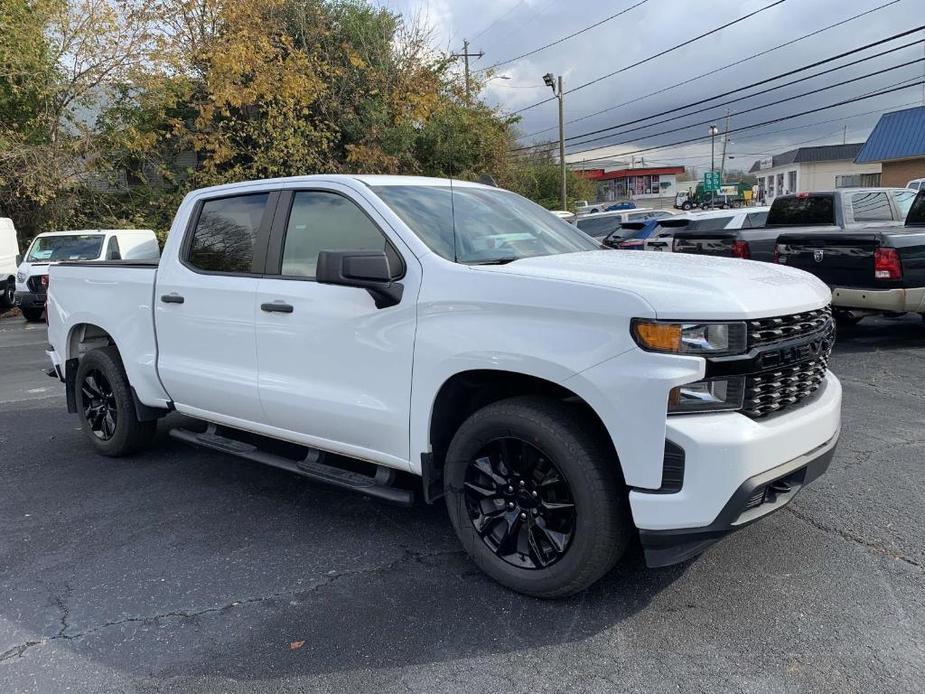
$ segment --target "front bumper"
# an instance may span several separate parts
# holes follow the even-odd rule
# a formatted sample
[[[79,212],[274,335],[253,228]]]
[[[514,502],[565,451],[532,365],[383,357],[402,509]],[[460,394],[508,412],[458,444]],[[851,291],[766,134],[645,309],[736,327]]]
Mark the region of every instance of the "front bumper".
[[[912,312],[921,313],[925,312],[925,287],[904,289],[902,288],[873,290],[832,287],[833,298],[832,302],[833,306],[849,309],[876,311],[903,312]]]
[[[17,291],[15,294],[15,304],[22,308],[44,308],[47,300],[47,295],[44,293],[39,293],[27,291]]]
[[[752,477],[743,482],[725,505],[715,520],[708,526],[700,528],[688,528],[669,530],[640,530],[640,538],[644,551],[647,565],[654,568],[676,564],[697,555],[730,533],[762,518],[790,503],[802,488],[826,472],[834,455],[838,438],[837,433],[833,438],[816,449],[783,464]]]
[[[741,495],[766,482],[788,477],[793,471],[806,467],[807,473],[802,480],[791,480],[794,493],[825,470],[835,446],[840,429],[841,387],[836,377],[829,372],[817,391],[797,407],[760,419],[752,419],[736,412],[668,417],[666,438],[684,451],[683,483],[679,492],[661,493],[636,487],[629,495],[632,514],[647,552],[647,560],[656,565],[666,565],[692,556],[726,533],[783,506],[794,494],[781,494],[779,502],[762,505],[760,514],[742,516]],[[649,553],[664,547],[675,547],[676,551]]]

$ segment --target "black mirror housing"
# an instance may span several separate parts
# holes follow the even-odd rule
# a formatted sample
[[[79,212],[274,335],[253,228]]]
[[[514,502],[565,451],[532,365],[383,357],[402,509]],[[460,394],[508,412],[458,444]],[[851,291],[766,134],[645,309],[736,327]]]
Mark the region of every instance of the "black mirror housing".
[[[384,251],[361,251],[357,250],[339,251],[320,251],[318,256],[315,279],[319,283],[353,287],[366,289],[374,299],[377,308],[385,308],[400,303],[403,293],[403,284],[392,281],[388,259]]]

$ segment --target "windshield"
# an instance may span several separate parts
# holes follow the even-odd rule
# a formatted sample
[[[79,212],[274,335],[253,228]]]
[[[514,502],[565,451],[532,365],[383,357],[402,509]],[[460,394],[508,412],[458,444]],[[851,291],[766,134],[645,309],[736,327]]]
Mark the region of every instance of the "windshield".
[[[104,236],[100,234],[85,234],[87,235],[45,236],[36,238],[31,247],[25,262],[36,263],[71,260],[92,260],[100,257]]]
[[[498,189],[489,189],[460,186],[451,190],[450,186],[393,185],[372,187],[376,193],[411,229],[430,249],[446,259],[473,264],[511,261],[523,258],[600,249],[599,245],[572,225],[558,218],[547,210],[514,193]]]

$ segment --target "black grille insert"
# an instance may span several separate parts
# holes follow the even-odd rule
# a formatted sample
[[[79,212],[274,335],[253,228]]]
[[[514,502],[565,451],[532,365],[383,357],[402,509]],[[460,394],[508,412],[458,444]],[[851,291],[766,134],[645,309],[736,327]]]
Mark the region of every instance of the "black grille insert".
[[[832,310],[830,305],[820,309],[791,315],[751,320],[747,322],[749,348],[771,344],[793,338],[804,336],[825,328],[832,319]]]
[[[746,376],[745,397],[743,413],[754,418],[766,416],[791,406],[808,397],[818,389],[825,377],[827,365],[827,355],[821,355],[817,358],[784,367]]]

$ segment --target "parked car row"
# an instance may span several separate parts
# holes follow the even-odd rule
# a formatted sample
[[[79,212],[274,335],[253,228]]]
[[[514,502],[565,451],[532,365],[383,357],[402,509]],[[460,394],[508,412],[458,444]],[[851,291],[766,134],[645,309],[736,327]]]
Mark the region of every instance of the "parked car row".
[[[868,314],[917,312],[925,317],[925,192],[909,188],[854,188],[835,191],[777,196],[771,206],[684,214],[640,223],[625,223],[601,241],[603,246],[623,250],[646,250],[745,259],[792,265],[816,275],[832,288],[835,317],[842,322],[856,322]]]

